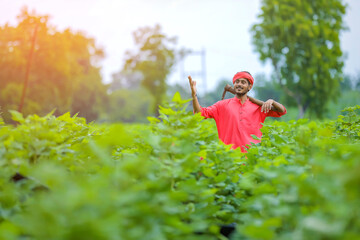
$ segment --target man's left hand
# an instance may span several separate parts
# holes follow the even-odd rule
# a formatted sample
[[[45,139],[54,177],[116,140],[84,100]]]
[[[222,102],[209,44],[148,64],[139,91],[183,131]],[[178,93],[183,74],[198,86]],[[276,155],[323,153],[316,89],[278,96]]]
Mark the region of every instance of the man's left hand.
[[[268,100],[267,101],[263,103],[261,110],[261,112],[268,113],[271,109],[274,102],[274,100],[270,99]]]

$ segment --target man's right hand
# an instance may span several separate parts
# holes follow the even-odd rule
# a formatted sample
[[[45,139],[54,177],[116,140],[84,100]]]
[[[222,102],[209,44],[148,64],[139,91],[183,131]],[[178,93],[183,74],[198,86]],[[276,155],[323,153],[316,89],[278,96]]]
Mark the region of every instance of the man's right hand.
[[[193,104],[193,109],[195,114],[196,113],[201,112],[201,108],[196,95],[196,81],[193,81],[191,77],[192,76],[188,76],[189,82],[191,89],[193,101],[192,100]]]
[[[195,97],[196,95],[197,90],[196,89],[196,81],[193,81],[191,77],[192,76],[188,76],[190,86],[192,94],[192,97]]]

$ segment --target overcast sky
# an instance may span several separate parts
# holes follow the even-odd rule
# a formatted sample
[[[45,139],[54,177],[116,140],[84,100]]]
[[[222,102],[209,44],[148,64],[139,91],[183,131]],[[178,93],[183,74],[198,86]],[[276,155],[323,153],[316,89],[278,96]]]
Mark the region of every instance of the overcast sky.
[[[251,44],[251,36],[249,32],[250,27],[257,21],[256,17],[260,11],[260,0],[109,0],[0,0],[0,26],[6,23],[17,24],[16,17],[20,12],[21,7],[26,6],[31,10],[35,9],[38,14],[51,15],[50,23],[60,30],[70,27],[73,31],[83,31],[90,37],[95,38],[98,45],[104,48],[106,57],[102,63],[102,74],[105,82],[110,82],[111,74],[121,69],[123,65],[124,54],[127,49],[135,49],[131,33],[142,26],[153,26],[157,23],[161,25],[164,33],[168,36],[178,36],[178,47],[184,47],[198,51],[205,49],[206,53],[206,70],[207,88],[212,89],[221,78],[231,78],[237,71],[248,70],[254,75],[261,73],[269,74],[272,67],[268,64],[264,65],[260,63],[258,55]],[[347,55],[344,72],[350,74],[356,74],[360,72],[360,48],[359,44],[360,34],[360,0],[346,0],[349,6],[344,20],[350,30],[341,34],[341,43],[342,49]],[[186,71],[201,71],[201,57],[193,56],[186,59],[184,67]],[[187,85],[187,79],[180,79],[180,73],[177,68],[168,80],[172,83],[181,81]],[[201,77],[195,77],[199,82],[199,87],[203,86]]]

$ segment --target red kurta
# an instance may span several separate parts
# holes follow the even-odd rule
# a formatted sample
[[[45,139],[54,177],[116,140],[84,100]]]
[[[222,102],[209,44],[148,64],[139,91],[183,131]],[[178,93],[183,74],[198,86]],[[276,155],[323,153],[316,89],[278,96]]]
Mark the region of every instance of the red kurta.
[[[284,113],[272,111],[272,110],[267,113],[261,112],[261,107],[253,103],[247,98],[247,99],[243,105],[240,99],[236,97],[219,101],[211,106],[205,108],[201,107],[201,115],[207,118],[214,118],[216,122],[219,139],[226,144],[233,144],[231,148],[241,147],[241,152],[246,152],[245,147],[246,144],[257,143],[261,140],[256,140],[251,137],[252,134],[257,136],[260,139],[262,135],[260,129],[266,117],[280,117],[286,113],[286,108]]]

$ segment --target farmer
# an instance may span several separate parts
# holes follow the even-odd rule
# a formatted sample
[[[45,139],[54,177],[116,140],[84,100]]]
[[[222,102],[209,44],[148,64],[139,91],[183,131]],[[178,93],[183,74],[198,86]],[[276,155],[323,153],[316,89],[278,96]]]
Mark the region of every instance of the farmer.
[[[235,93],[235,97],[230,99],[221,100],[208,107],[201,107],[197,98],[196,81],[192,80],[191,76],[188,77],[192,93],[194,114],[195,113],[201,112],[201,115],[206,118],[214,118],[216,122],[219,139],[226,144],[232,144],[233,149],[240,147],[242,152],[246,152],[247,145],[253,143],[259,143],[260,140],[253,139],[251,135],[255,135],[260,139],[262,135],[260,129],[266,117],[280,117],[286,113],[285,107],[279,103],[271,99],[270,99],[265,102],[250,98],[251,102],[247,94],[251,89],[254,83],[254,79],[250,73],[246,71],[242,71],[235,74],[233,78],[233,82]],[[257,102],[258,104],[252,103]]]

